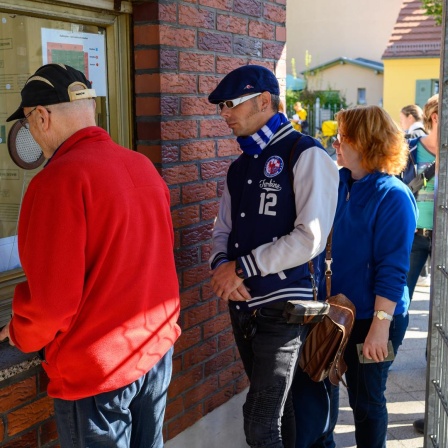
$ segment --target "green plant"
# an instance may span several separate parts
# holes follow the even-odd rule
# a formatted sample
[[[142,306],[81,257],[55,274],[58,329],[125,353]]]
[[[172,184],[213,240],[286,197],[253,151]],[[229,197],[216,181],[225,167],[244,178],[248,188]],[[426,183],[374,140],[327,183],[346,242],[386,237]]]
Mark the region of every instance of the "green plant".
[[[441,0],[422,0],[422,3],[427,15],[429,15],[433,16],[435,20],[438,25],[441,25],[442,21],[442,9],[443,1]]]

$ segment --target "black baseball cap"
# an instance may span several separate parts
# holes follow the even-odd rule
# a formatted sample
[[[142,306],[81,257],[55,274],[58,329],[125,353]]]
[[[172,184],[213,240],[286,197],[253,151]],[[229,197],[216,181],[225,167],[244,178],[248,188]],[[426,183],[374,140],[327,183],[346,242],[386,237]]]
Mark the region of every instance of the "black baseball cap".
[[[22,101],[18,109],[6,120],[7,122],[19,119],[24,118],[23,108],[28,107],[43,106],[74,101],[80,99],[96,98],[96,94],[90,82],[83,73],[70,66],[62,64],[48,64],[39,68],[27,81],[21,92]],[[80,85],[82,89],[69,92],[69,88],[74,85]]]
[[[276,77],[270,70],[265,67],[257,65],[247,65],[238,68],[226,75],[220,82],[213,92],[209,95],[208,99],[210,103],[215,104],[231,99],[237,98],[246,94],[258,93],[267,91],[276,95],[280,95],[279,83]]]

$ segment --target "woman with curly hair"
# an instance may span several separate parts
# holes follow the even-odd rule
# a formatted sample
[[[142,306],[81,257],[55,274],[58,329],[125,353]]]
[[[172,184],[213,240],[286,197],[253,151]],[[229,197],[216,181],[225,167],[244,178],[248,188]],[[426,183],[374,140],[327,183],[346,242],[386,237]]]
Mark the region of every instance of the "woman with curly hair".
[[[416,202],[409,188],[395,176],[403,171],[406,165],[409,151],[403,133],[391,118],[382,108],[375,106],[365,106],[341,111],[336,115],[339,133],[333,145],[336,151],[337,163],[341,167],[337,210],[334,223],[332,255],[333,259],[332,294],[344,293],[356,306],[356,321],[345,352],[345,360],[348,366],[346,377],[350,405],[354,413],[356,443],[358,448],[384,448],[386,444],[388,418],[385,394],[387,377],[392,361],[384,361],[389,355],[388,341],[392,342],[393,352],[396,353],[403,340],[408,323],[409,292],[406,283],[406,276],[409,269],[409,259],[416,226],[417,213]]]

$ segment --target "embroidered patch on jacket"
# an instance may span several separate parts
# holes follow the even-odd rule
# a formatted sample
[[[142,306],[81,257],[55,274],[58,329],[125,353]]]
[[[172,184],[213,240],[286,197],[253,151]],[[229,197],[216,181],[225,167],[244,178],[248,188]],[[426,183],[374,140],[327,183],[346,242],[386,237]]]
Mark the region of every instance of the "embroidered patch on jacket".
[[[264,172],[265,176],[269,177],[273,177],[279,175],[283,169],[284,165],[284,164],[283,160],[278,156],[271,156],[267,161],[265,165]]]

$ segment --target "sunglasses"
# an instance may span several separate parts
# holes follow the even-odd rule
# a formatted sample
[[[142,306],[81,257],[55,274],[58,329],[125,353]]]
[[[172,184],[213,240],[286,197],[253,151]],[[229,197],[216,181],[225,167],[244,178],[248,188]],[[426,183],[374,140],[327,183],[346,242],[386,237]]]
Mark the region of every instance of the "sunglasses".
[[[221,111],[223,110],[224,106],[228,108],[229,109],[231,109],[247,101],[260,95],[261,95],[262,92],[258,93],[255,93],[247,96],[243,96],[232,100],[227,100],[223,102],[220,102],[218,105]]]

